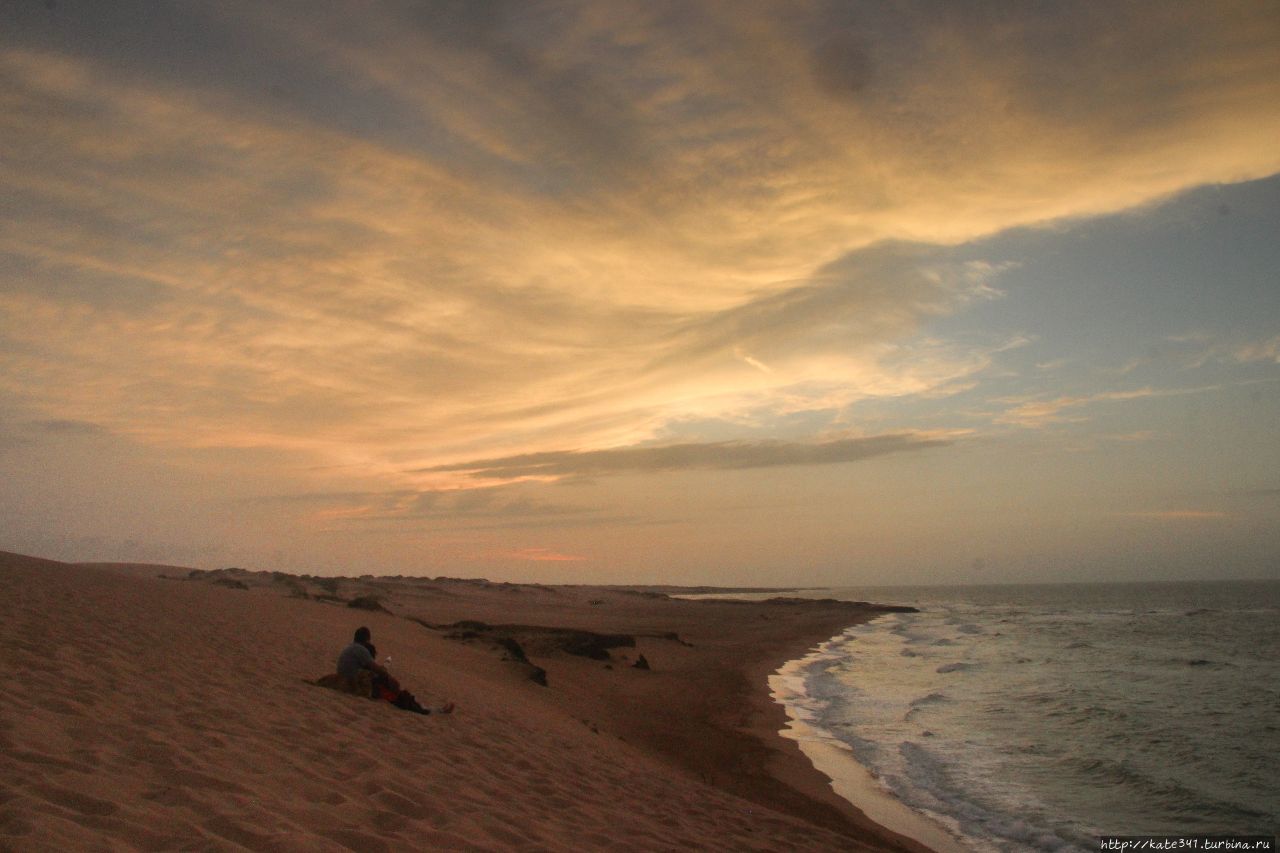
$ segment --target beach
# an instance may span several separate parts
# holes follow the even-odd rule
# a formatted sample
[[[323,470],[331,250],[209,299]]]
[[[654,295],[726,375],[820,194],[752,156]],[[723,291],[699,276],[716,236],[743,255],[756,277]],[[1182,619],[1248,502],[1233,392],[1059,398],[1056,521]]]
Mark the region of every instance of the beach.
[[[883,612],[873,606],[836,601],[688,601],[644,588],[500,584],[479,580],[369,577],[337,579],[234,570],[199,573],[176,567],[67,564],[4,553],[1,558],[4,685],[0,714],[0,847],[5,849],[500,850],[922,850],[920,846],[879,827],[838,796],[792,741],[780,736],[787,715],[769,695],[769,675],[840,631]],[[364,624],[394,675],[426,705],[457,702],[452,715],[421,716],[310,684],[333,669],[336,654]]]
[[[804,591],[806,595],[899,602],[919,608],[855,626],[774,675],[775,694],[792,715],[794,734],[816,766],[873,819],[941,850],[1090,852],[1107,834],[1271,836],[1280,821],[1280,791],[1273,773],[1280,677],[1273,651],[1280,639],[1280,582],[1252,581],[843,588]],[[867,791],[880,790],[890,808],[881,811]]]

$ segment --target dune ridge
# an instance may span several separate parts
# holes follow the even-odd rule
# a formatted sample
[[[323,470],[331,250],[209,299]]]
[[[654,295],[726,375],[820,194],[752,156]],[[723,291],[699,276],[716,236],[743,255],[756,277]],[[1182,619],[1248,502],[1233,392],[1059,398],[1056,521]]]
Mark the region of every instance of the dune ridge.
[[[824,788],[825,782],[777,732],[782,714],[763,687],[770,668],[860,616],[847,608],[675,601],[656,593],[607,588],[522,586],[478,581],[368,578],[332,580],[247,572],[204,575],[70,564],[0,553],[0,624],[6,625],[0,710],[0,849],[280,850],[830,850],[919,848],[872,825]],[[328,671],[339,648],[360,623],[368,626],[396,675],[425,702],[456,701],[455,715],[423,717],[306,683]],[[537,684],[507,646],[429,626],[466,621],[628,635],[635,644],[609,647],[602,659],[526,642],[527,660],[546,671],[548,685]],[[349,607],[360,596],[374,597],[383,611]],[[633,666],[642,653],[652,669]]]

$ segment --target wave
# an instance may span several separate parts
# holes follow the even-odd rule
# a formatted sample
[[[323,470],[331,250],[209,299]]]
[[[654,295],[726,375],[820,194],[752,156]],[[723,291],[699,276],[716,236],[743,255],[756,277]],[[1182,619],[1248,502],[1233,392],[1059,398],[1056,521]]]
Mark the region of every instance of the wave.
[[[1029,817],[1003,813],[985,804],[969,784],[958,784],[947,764],[921,745],[910,741],[900,744],[899,751],[903,758],[907,787],[903,799],[922,809],[947,815],[957,824],[962,834],[973,840],[993,839],[1003,848],[1010,844],[1022,849],[1053,851],[1088,850],[1093,848],[1093,841],[1089,836],[1063,828],[1054,828]]]
[[[1072,756],[1063,757],[1059,762],[1065,772],[1088,779],[1100,785],[1131,791],[1148,804],[1159,807],[1163,811],[1203,825],[1223,827],[1256,826],[1272,816],[1243,804],[1224,799],[1166,777],[1142,769],[1125,759]]]
[[[981,851],[1096,849],[1093,834],[1117,830],[1158,833],[1177,828],[1195,832],[1250,831],[1275,825],[1273,755],[1266,748],[1280,729],[1270,715],[1280,697],[1275,660],[1261,650],[1280,641],[1280,623],[1265,618],[1278,612],[1273,606],[1248,619],[1239,605],[1162,599],[1165,589],[1144,590],[1141,602],[1082,597],[1078,606],[1060,610],[1032,602],[1018,610],[940,601],[919,614],[891,617],[851,630],[842,644],[830,644],[800,690],[813,729],[850,747],[840,752],[868,769],[906,805],[938,821]]]
[[[952,701],[942,692],[932,692],[927,695],[912,700],[908,705],[908,709],[901,719],[905,722],[914,723],[920,714],[931,706],[948,703]],[[922,735],[932,737],[934,733],[926,730]]]

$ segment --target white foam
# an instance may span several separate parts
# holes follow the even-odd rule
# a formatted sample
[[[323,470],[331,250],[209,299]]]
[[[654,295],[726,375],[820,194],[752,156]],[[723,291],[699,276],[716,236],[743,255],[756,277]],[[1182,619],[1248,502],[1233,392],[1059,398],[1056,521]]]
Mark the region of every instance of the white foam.
[[[971,853],[971,848],[963,844],[939,822],[908,807],[857,760],[850,746],[815,725],[816,714],[805,689],[805,672],[818,661],[832,658],[832,646],[842,638],[836,638],[810,657],[788,663],[769,679],[772,695],[787,711],[790,721],[781,734],[794,740],[817,769],[829,778],[834,792],[855,806],[874,822],[894,832],[917,841],[941,853]]]
[[[925,815],[974,851],[1084,850],[1098,834],[1120,827],[1156,831],[1171,825],[1197,829],[1275,824],[1276,785],[1265,746],[1276,732],[1265,712],[1274,706],[1277,664],[1261,650],[1275,645],[1280,586],[1232,583],[1205,585],[1162,584],[904,591],[831,591],[835,597],[899,601],[921,607],[920,613],[887,615],[850,630],[825,660],[797,673],[791,702],[812,731],[805,752],[829,775],[848,785],[853,760],[863,767],[869,786],[852,785],[840,794],[860,805],[886,788],[902,805]],[[1063,757],[1120,758],[1147,777],[1160,776],[1163,786],[1153,793],[1140,778],[1121,777],[1096,785],[1087,767],[1077,767]],[[920,701],[939,692],[951,701]]]

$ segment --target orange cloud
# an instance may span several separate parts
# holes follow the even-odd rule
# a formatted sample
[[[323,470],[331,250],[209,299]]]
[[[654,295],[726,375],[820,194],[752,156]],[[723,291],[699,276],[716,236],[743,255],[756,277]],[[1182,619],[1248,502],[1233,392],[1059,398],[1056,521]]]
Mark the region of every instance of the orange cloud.
[[[1172,389],[1143,388],[1127,391],[1112,391],[1080,396],[1065,396],[1047,400],[1039,400],[1020,398],[1007,398],[999,402],[1017,404],[992,418],[995,423],[1015,425],[1030,428],[1040,428],[1059,423],[1082,422],[1090,419],[1084,415],[1067,415],[1062,412],[1099,403],[1116,402],[1190,395],[1220,390],[1225,386],[1213,385],[1190,388]],[[1138,440],[1149,438],[1149,433],[1137,433],[1127,438]],[[1126,436],[1113,436],[1112,438],[1122,439]]]
[[[806,19],[814,10],[739,3],[662,14],[645,6],[621,16],[570,3],[532,34],[488,14],[465,25],[390,6],[356,20],[261,3],[219,14],[228,30],[273,34],[293,89],[268,98],[260,81],[131,73],[109,52],[0,44],[6,166],[0,190],[10,201],[0,248],[13,270],[0,294],[0,331],[7,345],[0,392],[48,418],[87,421],[153,446],[268,448],[363,472],[389,488],[470,487],[465,478],[424,483],[422,469],[571,448],[588,452],[649,443],[688,419],[737,421],[832,409],[873,398],[944,395],[971,385],[1003,345],[917,340],[923,323],[997,295],[998,268],[951,263],[932,250],[1013,228],[1136,208],[1197,185],[1265,176],[1280,169],[1280,89],[1272,15],[1213,4],[1162,15],[1160,3],[1033,20],[1014,10],[998,29],[949,11],[889,21],[894,8],[870,9],[868,21]],[[1018,402],[1002,422],[1040,426],[1105,396]],[[856,27],[895,38],[859,40]]]

